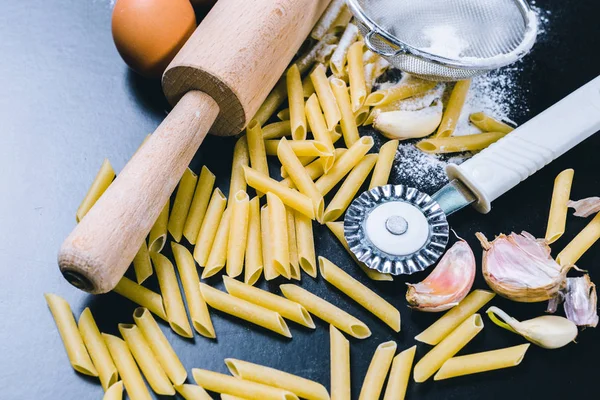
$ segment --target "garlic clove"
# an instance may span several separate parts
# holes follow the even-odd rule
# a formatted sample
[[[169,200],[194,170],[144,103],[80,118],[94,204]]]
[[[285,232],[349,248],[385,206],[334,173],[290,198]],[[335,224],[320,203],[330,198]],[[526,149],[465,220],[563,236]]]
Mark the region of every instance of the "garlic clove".
[[[414,138],[421,138],[429,135],[435,131],[441,122],[443,111],[441,101],[437,101],[434,105],[421,109],[412,111],[400,110],[381,112],[377,114],[373,122],[373,126],[389,139],[397,139],[402,140]]]
[[[524,321],[519,321],[510,316],[500,309],[492,305],[486,312],[491,320],[497,325],[512,332],[520,335],[529,341],[543,348],[550,349],[556,349],[564,346],[575,340],[578,333],[577,326],[571,321],[563,317],[546,315]]]
[[[591,281],[588,274],[577,278],[567,278],[566,292],[564,296],[564,310],[567,318],[578,326],[593,327],[597,326],[599,318],[597,312],[597,298],[595,286]]]
[[[463,240],[459,240],[445,253],[438,264],[428,277],[420,283],[412,284],[406,284],[409,286],[406,294],[406,298],[410,306],[421,311],[432,312],[444,311],[453,307],[461,301],[469,292],[473,284],[476,271],[476,264],[474,255],[469,245]]]
[[[476,234],[484,249],[482,269],[485,280],[494,291],[504,297],[519,302],[537,302],[549,300],[555,296],[564,283],[566,275],[570,267],[562,267],[550,256],[550,249],[542,239],[537,239],[525,231],[520,234],[500,235],[490,243],[482,233]]]
[[[590,197],[576,201],[568,200],[567,206],[575,210],[573,214],[574,216],[583,217],[587,217],[600,211],[600,197]]]

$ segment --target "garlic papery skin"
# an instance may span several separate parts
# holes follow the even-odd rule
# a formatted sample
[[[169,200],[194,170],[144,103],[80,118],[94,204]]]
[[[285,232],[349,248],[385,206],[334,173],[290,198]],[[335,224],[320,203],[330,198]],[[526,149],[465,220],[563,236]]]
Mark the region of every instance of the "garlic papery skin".
[[[590,197],[575,201],[569,200],[567,206],[575,210],[573,214],[574,216],[583,217],[587,217],[600,211],[600,197]]]
[[[548,300],[555,296],[564,283],[566,274],[571,267],[562,267],[551,257],[549,248],[543,239],[537,239],[527,232],[523,232],[520,234],[500,235],[490,243],[481,232],[476,234],[484,249],[482,268],[484,277],[490,288],[500,295],[514,301],[521,302],[539,302]]]
[[[574,322],[577,326],[592,327],[596,327],[599,319],[597,312],[597,298],[595,286],[591,281],[588,275],[576,278],[567,278],[566,293],[564,296],[564,308],[565,314],[570,321]]]
[[[414,138],[421,138],[432,134],[437,128],[441,121],[443,112],[442,103],[439,101],[432,106],[417,110],[411,111],[404,110],[386,111],[379,112],[373,122],[373,126],[389,139],[395,139],[402,140]]]
[[[519,321],[513,318],[497,307],[491,306],[486,312],[491,320],[497,325],[522,336],[529,341],[543,348],[550,349],[556,349],[564,346],[575,340],[578,333],[577,326],[571,321],[564,317],[547,315],[524,321]]]
[[[412,284],[407,283],[408,287],[406,298],[410,306],[421,311],[430,312],[438,312],[447,310],[458,304],[469,293],[474,281],[476,270],[476,264],[474,255],[469,245],[463,240],[459,240],[446,252],[430,275],[420,283]]]

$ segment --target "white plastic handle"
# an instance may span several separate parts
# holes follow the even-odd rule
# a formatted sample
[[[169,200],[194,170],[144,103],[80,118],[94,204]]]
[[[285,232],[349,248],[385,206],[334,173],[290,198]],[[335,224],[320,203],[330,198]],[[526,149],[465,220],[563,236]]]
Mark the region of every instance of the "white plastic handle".
[[[460,165],[448,164],[446,171],[450,179],[458,179],[468,186],[479,199],[473,206],[480,212],[487,213],[491,208],[491,202],[576,145],[600,130],[600,75],[591,81],[478,154]]]

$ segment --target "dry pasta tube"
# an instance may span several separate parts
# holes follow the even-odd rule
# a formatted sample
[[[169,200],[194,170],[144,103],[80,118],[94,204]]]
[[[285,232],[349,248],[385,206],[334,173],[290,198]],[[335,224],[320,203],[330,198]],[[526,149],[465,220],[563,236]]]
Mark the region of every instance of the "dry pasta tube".
[[[600,213],[598,213],[580,233],[562,250],[556,258],[556,261],[562,266],[574,265],[579,259],[600,237]]]
[[[391,368],[388,381],[383,400],[403,400],[405,396],[416,350],[416,345],[405,350],[394,357]]]
[[[287,232],[287,216],[286,209],[282,201],[274,194],[268,191],[267,196],[267,200],[269,216],[269,225],[270,245],[272,249],[272,262],[275,269],[278,273],[288,279],[292,278],[289,257],[289,242]]]
[[[205,279],[210,277],[222,270],[226,263],[228,241],[229,239],[229,232],[231,224],[231,209],[227,208],[224,212],[218,228],[215,237],[207,262],[201,277]]]
[[[301,280],[301,273],[299,264],[296,233],[294,211],[286,206],[287,225],[288,243],[290,266],[290,270],[291,278],[297,280]]]
[[[248,145],[246,136],[242,136],[236,143],[234,147],[232,166],[232,170],[228,197],[228,201],[231,203],[234,195],[241,190],[246,191],[246,182],[244,176],[243,168],[247,167],[250,163]]]
[[[236,277],[242,274],[244,265],[244,257],[246,249],[249,219],[249,195],[244,191],[239,191],[234,197],[231,206],[231,212],[229,234],[227,249],[227,259],[226,270],[228,275],[232,277]]]
[[[392,328],[395,332],[399,332],[401,327],[401,319],[399,311],[388,302],[327,259],[323,257],[319,257],[320,272],[324,279],[372,313]]]
[[[316,40],[320,40],[324,38],[327,32],[329,32],[342,12],[346,5],[344,0],[333,0],[328,6],[325,10],[320,18],[317,22],[310,34],[310,37]]]
[[[301,76],[297,65],[293,64],[286,72],[286,81],[290,115],[290,120],[292,136],[293,140],[306,140],[306,121],[304,109],[304,97]]]
[[[311,164],[306,165],[305,169],[309,176],[312,181],[316,180],[325,173],[323,164],[320,159],[317,159],[310,163]],[[291,188],[295,188],[296,186],[292,180],[289,176],[279,182]],[[334,151],[334,158],[336,159],[340,157],[347,149],[343,148],[336,148]]]
[[[451,153],[469,151],[482,150],[506,135],[506,133],[498,132],[487,132],[478,134],[450,137],[434,137],[430,139],[426,139],[422,140],[415,145],[423,152],[436,154]]]
[[[289,120],[283,120],[285,121],[275,122],[265,126],[262,128],[263,140],[272,139],[277,139],[286,136],[291,136],[291,126]]]
[[[567,204],[569,200],[574,173],[574,169],[567,169],[558,174],[559,175],[555,179],[549,215],[545,239],[548,244],[553,243],[561,237],[565,230],[568,209]]]
[[[342,79],[333,78],[330,83],[341,113],[341,119],[340,123],[345,143],[348,148],[360,139],[354,114],[350,98],[346,84]]]
[[[239,298],[230,295],[213,288],[201,282],[200,286],[203,296],[208,304],[212,307],[220,311],[252,323],[289,338],[293,337],[292,336],[287,325],[279,313],[273,311]]]
[[[329,400],[329,394],[323,385],[308,379],[279,370],[272,368],[232,358],[226,358],[225,363],[231,374],[235,377],[241,379],[259,383],[291,392],[302,398],[310,400]]]
[[[205,266],[209,257],[212,246],[226,206],[227,200],[219,188],[216,188],[212,195],[202,224],[200,228],[193,253],[194,258],[200,266]]]
[[[122,400],[123,390],[123,383],[122,381],[118,381],[109,387],[106,391],[103,397],[103,400]]]
[[[114,179],[116,175],[113,168],[107,158],[102,163],[101,167],[96,176],[86,195],[82,201],[76,213],[76,221],[80,222],[87,213],[110,185]]]
[[[247,167],[244,168],[246,178],[248,185],[259,191],[264,193],[271,192],[278,196],[285,205],[294,209],[313,219],[315,218],[314,206],[312,201],[309,197],[298,192],[282,184],[266,175]]]
[[[359,397],[359,400],[379,399],[383,386],[396,351],[397,346],[394,341],[388,341],[379,345],[376,350],[371,361],[363,382]]]
[[[319,101],[316,94],[312,94],[306,102],[305,109],[307,120],[313,134],[315,140],[323,144],[328,148],[330,152],[333,151],[333,144],[330,132],[332,129],[328,128],[326,121],[321,110],[321,106],[319,105]],[[325,77],[325,79],[328,89],[329,87],[329,83]],[[335,103],[335,98],[333,100]],[[337,104],[335,104],[336,108]]]
[[[442,120],[434,137],[439,138],[452,136],[456,127],[459,118],[466,99],[471,82],[470,80],[457,81],[451,93],[443,115]],[[504,132],[505,134],[509,132]]]
[[[49,293],[45,293],[44,296],[55,321],[69,359],[72,366],[76,371],[86,375],[97,377],[98,373],[89,355],[68,303],[68,302],[59,296]]]
[[[349,48],[347,55],[348,65],[347,65],[350,89],[350,95],[352,107],[353,113],[362,107],[366,100],[367,92],[364,70],[364,66],[362,57],[364,44],[361,40],[352,44]]]
[[[351,383],[350,360],[350,353],[349,342],[339,330],[331,324],[330,327],[330,380],[331,400],[351,400]]]
[[[350,46],[358,39],[359,31],[356,25],[350,22],[346,27],[341,37],[337,47],[333,53],[330,60],[330,67],[333,74],[337,77],[343,77],[346,75],[345,66],[347,58],[347,53]]]
[[[322,195],[326,195],[343,178],[353,167],[357,165],[373,145],[373,138],[369,136],[366,136],[361,138],[356,142],[342,155],[335,162],[331,170],[319,178],[315,183]]]
[[[118,372],[94,319],[89,308],[85,308],[80,317],[78,323],[78,330],[90,356],[94,366],[97,371],[102,387],[106,392],[118,379]]]
[[[363,339],[369,337],[371,333],[370,329],[361,321],[330,303],[302,288],[292,284],[282,284],[280,288],[284,296],[289,299],[304,306],[310,313],[325,321],[356,338]]]
[[[220,394],[220,396],[221,400],[244,400],[243,398],[226,394]]]
[[[302,214],[296,211],[294,212],[296,233],[296,238],[298,253],[299,264],[303,271],[315,279],[317,275],[316,258],[314,244],[314,238],[313,234],[312,221]]]
[[[308,156],[310,157],[304,156],[298,156],[298,158],[303,166],[305,166],[311,163],[316,160],[320,161],[322,161],[316,157],[318,156]],[[286,178],[289,176],[287,172],[283,166],[282,165],[280,172],[282,178]],[[334,151],[334,158],[335,156],[335,149]]]
[[[322,64],[318,64],[310,75],[310,78],[313,84],[319,102],[324,114],[328,131],[332,130],[336,124],[340,121],[341,117],[340,111],[334,95],[326,75],[326,67]]]
[[[260,205],[258,196],[249,201],[249,214],[248,233],[245,257],[244,282],[250,285],[256,283],[262,273],[263,267],[262,245],[261,232],[261,224]]]
[[[205,389],[197,385],[189,384],[184,384],[182,385],[178,385],[174,386],[175,390],[186,400],[212,400],[212,397],[207,393]]]
[[[133,265],[135,273],[137,283],[141,284],[149,277],[153,274],[152,264],[151,263],[149,251],[145,239],[133,260]]]
[[[102,333],[103,338],[120,375],[126,390],[129,396],[132,400],[150,400],[152,399],[144,382],[132,355],[125,341],[115,336]]]
[[[369,190],[375,187],[386,185],[388,183],[390,174],[393,164],[399,143],[399,140],[391,140],[380,147],[379,156],[377,160],[369,186]]]
[[[478,112],[470,115],[470,120],[473,125],[485,132],[501,132],[508,133],[514,130],[513,127],[503,122],[497,120],[486,114],[482,112]]]
[[[249,151],[250,165],[255,169],[263,173],[268,174],[269,172],[267,161],[262,129],[256,120],[251,120],[246,129],[246,133]]]
[[[168,230],[174,238],[176,242],[180,242],[183,232],[184,225],[192,202],[198,176],[189,168],[187,168],[184,173],[179,183],[172,209],[169,217],[168,226]]]
[[[171,246],[183,288],[189,313],[194,329],[200,334],[209,338],[215,338],[215,332],[206,303],[202,297],[199,287],[200,280],[193,257],[186,247],[172,241]]]
[[[299,140],[295,140],[289,141],[290,146],[295,154],[300,157],[302,156],[311,157],[333,157],[333,147],[329,148],[324,144],[315,140]],[[277,150],[280,140],[264,140],[267,155],[277,155]]]
[[[175,391],[168,378],[149,346],[140,329],[135,324],[119,324],[118,327],[121,334],[146,380],[154,392],[161,395],[174,395]]]
[[[125,277],[123,277],[115,287],[113,291],[139,305],[146,308],[164,321],[168,321],[167,315],[163,303],[163,299],[161,295],[150,290],[140,285],[139,285]]]
[[[346,5],[340,13],[327,33],[339,33],[343,31],[353,17],[352,13]]]
[[[484,324],[479,314],[474,314],[463,322],[454,330],[424,356],[420,359],[414,367],[413,376],[415,381],[420,383],[425,381],[435,373],[446,361],[452,357],[459,351],[474,337],[483,329]]]
[[[175,385],[181,385],[187,379],[187,373],[181,362],[169,342],[152,316],[147,309],[141,307],[134,310],[133,317],[136,324],[141,331],[149,346],[172,383]]]
[[[379,90],[370,94],[365,101],[365,105],[372,106],[380,106],[389,104],[396,101],[422,94],[434,88],[438,84],[436,82],[421,80],[415,78],[407,82],[400,83],[399,85],[387,89]]]
[[[297,396],[291,392],[254,382],[237,378],[227,375],[211,371],[194,368],[192,373],[197,384],[207,390],[214,392],[232,395],[250,400],[298,400]]]
[[[264,275],[266,280],[269,281],[280,275],[276,270],[273,263],[272,253],[271,238],[269,230],[269,214],[267,205],[264,205],[261,209],[261,239]]]
[[[183,231],[183,236],[187,239],[189,243],[195,245],[197,237],[207,212],[216,177],[205,165],[202,168],[186,220]]]
[[[262,126],[268,121],[273,114],[281,105],[286,100],[287,96],[287,89],[285,76],[282,76],[278,81],[275,86],[261,105],[255,114],[253,118],[255,120]]]
[[[364,156],[362,160],[353,168],[336,194],[329,204],[325,211],[323,220],[327,222],[337,220],[345,211],[375,165],[378,158],[378,154],[369,154]]]
[[[233,296],[242,299],[278,313],[284,318],[295,322],[306,327],[314,329],[315,325],[310,315],[303,306],[287,299],[269,292],[238,281],[224,275],[223,279],[227,292]]]
[[[494,292],[482,290],[474,290],[456,306],[449,310],[440,318],[421,333],[415,337],[415,340],[431,345],[436,345],[439,343],[465,320],[470,317],[493,298],[496,296]]]
[[[368,267],[358,260],[354,254],[349,248],[346,240],[344,235],[344,231],[343,222],[342,221],[338,222],[330,222],[326,223],[326,225],[342,245],[348,253],[356,263],[371,280],[380,281],[393,281],[392,275],[388,274],[381,273]]]
[[[517,366],[521,363],[530,344],[529,343],[496,350],[477,353],[451,358],[445,362],[434,377],[434,380],[440,380],[483,372]]]
[[[152,227],[149,233],[148,242],[148,247],[150,252],[160,252],[164,247],[165,241],[166,243],[169,215],[169,201],[168,199],[161,212]]]
[[[290,117],[290,115],[289,108],[286,108],[280,111],[276,114],[278,119],[283,122],[285,121],[289,121]],[[303,86],[304,84],[304,79],[303,81]],[[263,134],[263,137],[265,140],[264,136]]]
[[[369,116],[371,108],[368,106],[364,106],[360,108],[354,113],[355,124],[358,126],[366,125],[365,124],[366,121]]]
[[[303,94],[304,98],[308,98],[315,93],[315,88],[309,74],[309,75],[304,78],[302,82],[303,92]],[[285,117],[285,114],[281,115]]]

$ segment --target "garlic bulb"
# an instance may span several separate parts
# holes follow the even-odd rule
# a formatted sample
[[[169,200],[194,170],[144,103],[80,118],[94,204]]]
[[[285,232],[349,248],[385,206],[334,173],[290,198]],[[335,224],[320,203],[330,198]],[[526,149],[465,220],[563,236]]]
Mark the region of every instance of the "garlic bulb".
[[[437,101],[434,105],[421,109],[412,111],[400,110],[380,112],[375,118],[373,122],[373,126],[389,139],[399,139],[401,140],[415,138],[421,138],[429,135],[434,132],[440,123],[442,118],[442,105],[441,101]]]
[[[599,319],[597,312],[597,298],[595,286],[591,281],[588,274],[581,277],[566,279],[566,287],[562,290],[549,302],[547,311],[553,313],[556,311],[558,305],[564,301],[564,310],[567,318],[578,326],[589,327],[596,327],[598,323]]]
[[[580,217],[587,217],[600,211],[600,197],[590,197],[576,201],[568,200],[567,207],[575,209],[573,215]]]
[[[494,291],[504,297],[519,302],[539,302],[548,300],[554,297],[564,283],[566,274],[570,267],[562,267],[551,257],[549,248],[543,239],[537,239],[527,232],[522,232],[521,234],[499,235],[491,244],[481,232],[476,234],[484,249],[482,270],[485,280]]]
[[[457,304],[467,295],[473,284],[476,270],[476,266],[474,254],[468,244],[463,240],[459,240],[446,252],[438,264],[428,277],[420,283],[412,284],[407,284],[409,287],[406,294],[406,299],[411,306],[421,311],[432,312],[436,312],[448,310]]]
[[[569,320],[563,317],[546,315],[524,321],[519,321],[511,317],[499,308],[492,306],[486,311],[490,319],[497,325],[512,332],[520,335],[532,343],[547,349],[554,349],[562,347],[575,340],[578,333],[577,326]]]

